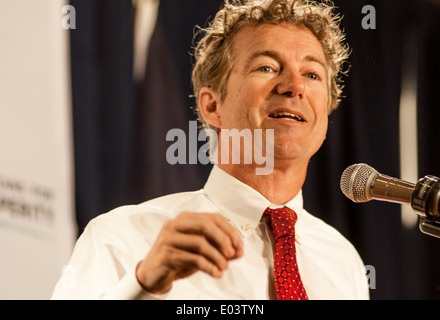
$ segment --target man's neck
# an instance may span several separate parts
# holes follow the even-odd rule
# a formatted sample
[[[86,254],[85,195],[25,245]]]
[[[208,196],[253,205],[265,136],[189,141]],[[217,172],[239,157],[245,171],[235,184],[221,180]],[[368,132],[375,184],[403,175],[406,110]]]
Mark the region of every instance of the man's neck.
[[[307,169],[307,165],[295,166],[290,164],[285,166],[279,165],[275,165],[272,173],[268,175],[255,175],[255,166],[247,164],[242,165],[234,164],[218,164],[219,167],[233,176],[242,182],[248,185],[260,193],[273,204],[282,205],[295,197],[301,189],[305,180]]]

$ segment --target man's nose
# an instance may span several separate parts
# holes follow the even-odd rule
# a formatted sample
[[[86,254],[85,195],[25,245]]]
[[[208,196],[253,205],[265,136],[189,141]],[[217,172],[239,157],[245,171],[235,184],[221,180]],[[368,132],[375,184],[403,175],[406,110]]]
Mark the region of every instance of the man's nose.
[[[290,97],[297,97],[301,99],[304,98],[305,90],[305,79],[299,72],[295,71],[288,71],[284,70],[283,74],[281,74],[279,78],[279,82],[275,89],[277,94],[282,95],[286,95]]]

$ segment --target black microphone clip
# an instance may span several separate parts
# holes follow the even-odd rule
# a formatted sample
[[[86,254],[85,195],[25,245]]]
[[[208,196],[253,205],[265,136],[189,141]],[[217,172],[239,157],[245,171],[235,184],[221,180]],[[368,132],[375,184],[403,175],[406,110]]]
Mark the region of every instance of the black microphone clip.
[[[440,178],[431,175],[427,175],[419,180],[416,185],[411,197],[411,206],[416,213],[418,213],[420,217],[419,222],[419,228],[421,232],[435,237],[440,238],[440,212],[439,208],[440,204]]]

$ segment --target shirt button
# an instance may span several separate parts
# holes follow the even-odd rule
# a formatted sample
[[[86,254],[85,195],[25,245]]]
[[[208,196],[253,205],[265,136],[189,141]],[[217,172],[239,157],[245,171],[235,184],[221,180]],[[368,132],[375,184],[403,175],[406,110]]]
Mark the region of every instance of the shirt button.
[[[242,225],[241,227],[244,231],[248,232],[252,230],[253,228],[254,227],[250,224],[244,224],[246,225]]]

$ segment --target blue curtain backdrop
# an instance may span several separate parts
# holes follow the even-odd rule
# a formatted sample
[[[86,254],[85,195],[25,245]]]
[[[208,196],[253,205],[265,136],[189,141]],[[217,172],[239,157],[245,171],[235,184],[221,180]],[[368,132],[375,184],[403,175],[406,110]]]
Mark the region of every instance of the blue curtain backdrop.
[[[344,102],[331,116],[327,140],[321,150],[312,158],[304,191],[305,208],[335,227],[355,245],[366,264],[375,267],[377,288],[370,291],[372,299],[440,299],[440,240],[423,234],[416,228],[409,230],[401,226],[399,205],[382,202],[355,204],[343,196],[339,188],[340,174],[350,164],[364,161],[387,175],[399,177],[399,103],[401,91],[403,57],[413,48],[417,54],[418,84],[419,169],[420,177],[429,174],[440,176],[440,133],[438,129],[440,90],[439,74],[440,70],[440,6],[437,0],[340,0],[335,2],[344,18],[342,23],[352,50],[349,77],[345,79]],[[204,26],[220,7],[221,1],[191,0],[161,0],[157,23],[151,42],[144,80],[135,84],[132,76],[134,15],[132,1],[70,0],[76,9],[77,29],[71,31],[72,87],[74,123],[77,221],[81,232],[90,219],[121,205],[139,203],[164,194],[202,188],[211,167],[199,164],[169,165],[164,155],[170,143],[165,140],[166,132],[175,127],[188,132],[188,122],[195,119],[190,78],[194,25]],[[362,29],[362,7],[372,5],[376,10],[376,30]]]

